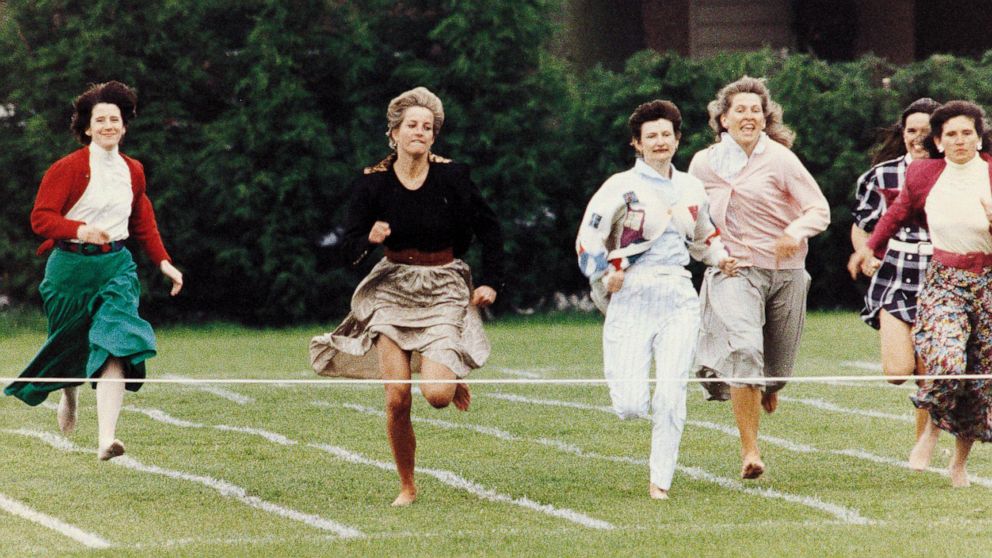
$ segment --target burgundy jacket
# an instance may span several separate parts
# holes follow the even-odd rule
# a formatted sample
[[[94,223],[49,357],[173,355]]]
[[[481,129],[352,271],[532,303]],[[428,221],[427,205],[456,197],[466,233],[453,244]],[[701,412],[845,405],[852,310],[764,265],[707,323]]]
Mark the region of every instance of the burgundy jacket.
[[[907,168],[904,187],[879,221],[867,243],[878,258],[882,258],[889,240],[902,225],[915,224],[927,228],[927,219],[925,208],[927,196],[945,168],[947,164],[945,159],[922,159],[913,161]],[[992,181],[992,157],[985,153],[980,153],[980,157],[989,164],[990,183]]]

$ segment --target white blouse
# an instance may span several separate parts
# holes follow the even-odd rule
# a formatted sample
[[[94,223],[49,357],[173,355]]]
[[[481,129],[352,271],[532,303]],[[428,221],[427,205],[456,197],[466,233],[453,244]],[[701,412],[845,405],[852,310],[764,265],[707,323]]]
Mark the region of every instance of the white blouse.
[[[109,235],[112,242],[128,238],[128,223],[132,208],[133,194],[129,168],[116,146],[110,152],[92,144],[89,148],[90,180],[82,196],[66,215],[66,218],[79,221],[106,231]]]
[[[925,208],[934,246],[946,251],[962,254],[971,252],[992,253],[992,237],[989,230],[990,224],[980,200],[992,202],[990,191],[989,165],[977,155],[973,160],[963,164],[958,164],[948,160],[945,168],[929,193],[925,202]]]

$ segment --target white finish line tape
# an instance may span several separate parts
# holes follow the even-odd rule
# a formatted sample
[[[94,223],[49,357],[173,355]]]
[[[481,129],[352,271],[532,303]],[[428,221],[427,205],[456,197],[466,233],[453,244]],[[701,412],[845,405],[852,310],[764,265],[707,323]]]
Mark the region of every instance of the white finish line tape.
[[[847,382],[873,382],[899,380],[992,380],[992,374],[962,374],[958,375],[930,375],[926,376],[902,375],[799,376],[782,378],[771,377],[751,378],[657,378],[638,379],[632,378],[608,380],[604,378],[503,378],[481,379],[420,379],[398,380],[338,378],[330,379],[220,378],[187,378],[169,377],[136,379],[122,378],[64,378],[46,377],[38,378],[0,377],[0,383],[24,382],[29,383],[69,383],[73,384],[106,382],[113,383],[168,384],[250,384],[313,385],[317,384],[338,385],[371,384],[375,385],[394,384],[478,384],[546,384],[569,385],[618,383],[727,383],[763,385],[767,383],[818,383]]]

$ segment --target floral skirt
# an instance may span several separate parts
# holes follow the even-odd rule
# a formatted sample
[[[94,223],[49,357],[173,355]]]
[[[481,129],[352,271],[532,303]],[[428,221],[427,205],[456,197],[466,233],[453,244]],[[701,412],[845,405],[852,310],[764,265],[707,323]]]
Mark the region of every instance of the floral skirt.
[[[39,288],[48,320],[48,337],[43,347],[20,375],[20,380],[7,386],[3,392],[18,398],[30,405],[38,405],[46,399],[49,393],[81,382],[59,383],[30,382],[31,378],[78,378],[82,380],[96,376],[110,356],[123,359],[125,378],[145,379],[145,360],[156,354],[156,341],[151,325],[138,315],[140,286],[131,254],[127,249],[101,255],[83,255],[57,249],[48,258],[44,279]],[[142,383],[126,383],[126,389],[137,392]]]
[[[928,269],[926,282],[918,298],[919,310],[914,328],[916,350],[924,362],[928,375],[988,374],[992,369],[992,273],[978,274],[946,266],[934,260]],[[927,383],[911,399],[918,408],[927,409],[936,426],[957,436],[987,442],[992,441],[992,380],[935,380]]]
[[[471,274],[468,265],[457,259],[447,265],[423,266],[393,263],[383,258],[357,287],[351,302],[351,312],[334,331],[312,338],[309,347],[311,366],[320,375],[365,378],[381,378],[374,341],[378,335],[385,335],[405,350],[414,352],[413,369],[418,370],[419,355],[448,367],[459,377],[464,377],[473,369],[481,367],[490,355],[490,345],[483,331],[481,318],[476,307],[469,304],[471,293]]]

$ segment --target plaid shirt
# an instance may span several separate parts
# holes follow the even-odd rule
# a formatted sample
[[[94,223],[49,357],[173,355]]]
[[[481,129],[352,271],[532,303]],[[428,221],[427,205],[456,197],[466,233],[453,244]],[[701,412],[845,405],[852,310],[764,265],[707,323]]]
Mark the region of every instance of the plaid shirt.
[[[897,250],[889,249],[885,254],[880,268],[872,277],[865,299],[865,305],[861,313],[862,319],[874,328],[879,328],[879,311],[883,309],[902,321],[913,324],[917,313],[917,298],[931,256],[905,253]],[[856,204],[852,211],[855,224],[867,232],[871,232],[890,204],[902,190],[909,161],[907,155],[874,166],[857,180]],[[929,232],[923,227],[912,224],[900,227],[893,238],[908,243],[930,242]]]
[[[907,154],[899,158],[879,163],[858,178],[856,192],[856,202],[852,212],[855,224],[866,232],[871,233],[891,202],[895,199],[904,186],[906,171],[910,161]],[[930,242],[930,235],[925,228],[914,225],[900,227],[894,238],[906,242]]]

